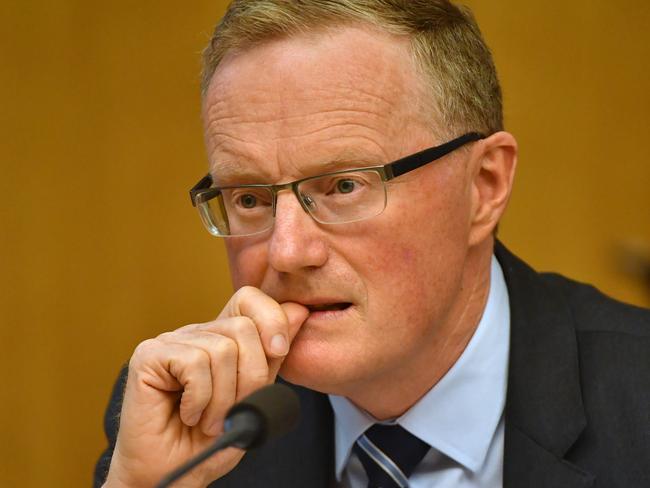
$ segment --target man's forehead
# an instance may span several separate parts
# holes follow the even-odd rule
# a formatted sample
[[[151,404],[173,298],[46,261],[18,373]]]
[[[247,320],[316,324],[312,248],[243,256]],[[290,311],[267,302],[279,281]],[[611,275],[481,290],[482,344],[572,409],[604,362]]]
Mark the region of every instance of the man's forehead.
[[[412,103],[416,94],[421,95],[422,80],[418,75],[407,38],[386,33],[373,28],[361,26],[346,26],[302,35],[268,41],[248,49],[227,54],[217,68],[207,90],[204,107],[218,101],[227,103],[231,97],[236,97],[236,102],[267,103],[289,96],[297,100],[308,99],[321,95],[326,97],[339,91],[350,92],[351,97],[375,102],[379,104],[409,97]]]

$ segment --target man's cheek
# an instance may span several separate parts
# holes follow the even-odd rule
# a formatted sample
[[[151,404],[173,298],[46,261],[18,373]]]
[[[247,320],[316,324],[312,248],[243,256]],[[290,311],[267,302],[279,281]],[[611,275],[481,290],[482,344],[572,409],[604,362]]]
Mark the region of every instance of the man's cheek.
[[[374,260],[373,265],[368,274],[374,284],[378,296],[373,305],[383,308],[390,304],[397,310],[409,310],[415,306],[424,294],[424,289],[428,287],[427,281],[429,274],[424,268],[426,264],[418,261],[418,253],[412,249],[405,247],[401,248],[397,247],[387,258]],[[391,309],[386,311],[390,313]]]
[[[258,246],[245,246],[234,244],[230,244],[226,246],[232,283],[236,289],[246,285],[259,287],[263,281],[268,264],[266,257],[266,253],[262,247]]]

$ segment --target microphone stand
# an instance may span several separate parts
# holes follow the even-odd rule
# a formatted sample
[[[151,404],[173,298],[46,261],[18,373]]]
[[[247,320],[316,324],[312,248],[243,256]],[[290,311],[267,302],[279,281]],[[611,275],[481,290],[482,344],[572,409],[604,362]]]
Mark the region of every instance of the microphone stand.
[[[168,488],[174,482],[198,465],[219,451],[229,447],[236,447],[244,449],[255,445],[260,435],[264,430],[264,426],[259,416],[249,411],[240,411],[227,418],[225,424],[225,432],[215,443],[168,474],[160,481],[156,488]]]
[[[237,447],[243,449],[249,449],[261,446],[269,439],[284,434],[293,428],[298,420],[300,412],[300,404],[297,396],[288,386],[280,384],[273,384],[262,388],[253,393],[231,408],[225,417],[224,428],[225,432],[215,443],[168,474],[160,481],[156,488],[166,488],[189,471],[219,451],[229,447]]]

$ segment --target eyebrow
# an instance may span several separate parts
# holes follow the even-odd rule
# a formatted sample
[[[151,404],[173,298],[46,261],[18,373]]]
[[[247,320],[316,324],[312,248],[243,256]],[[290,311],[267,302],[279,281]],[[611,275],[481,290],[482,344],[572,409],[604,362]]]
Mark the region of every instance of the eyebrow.
[[[249,183],[253,184],[261,182],[265,179],[264,172],[256,171],[241,164],[233,163],[227,163],[219,162],[210,166],[210,170],[209,172],[212,176],[214,182],[220,185],[245,184]]]
[[[211,174],[213,181],[218,184],[223,185],[254,183],[262,181],[271,177],[265,172],[254,168],[252,164],[246,164],[241,162],[252,161],[255,159],[247,154],[242,152],[225,149],[223,151],[225,157],[209,164],[209,174]]]
[[[318,168],[318,172],[314,174],[328,173],[348,169],[353,169],[370,166],[377,166],[386,164],[376,159],[378,158],[365,157],[351,158],[346,158],[344,157],[331,159],[324,163],[313,166]],[[310,174],[305,176],[312,176]]]

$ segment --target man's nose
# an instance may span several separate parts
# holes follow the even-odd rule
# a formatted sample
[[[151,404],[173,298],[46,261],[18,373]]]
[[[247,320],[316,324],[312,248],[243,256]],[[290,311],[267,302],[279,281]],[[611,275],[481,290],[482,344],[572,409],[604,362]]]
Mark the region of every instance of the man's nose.
[[[306,268],[322,266],[326,262],[328,254],[328,248],[322,229],[302,207],[293,193],[289,191],[283,191],[277,196],[275,221],[269,244],[269,263],[276,271],[289,273],[293,273]]]

